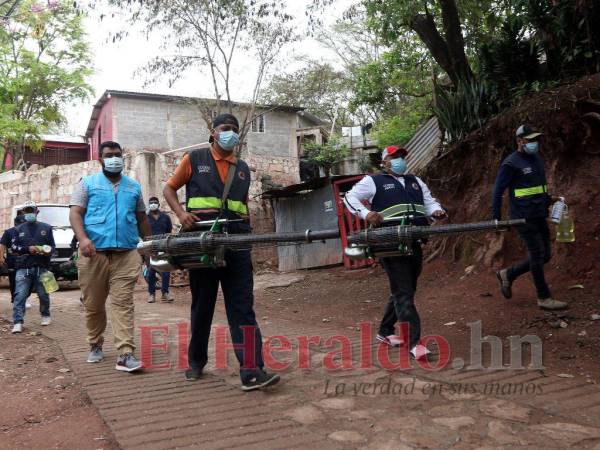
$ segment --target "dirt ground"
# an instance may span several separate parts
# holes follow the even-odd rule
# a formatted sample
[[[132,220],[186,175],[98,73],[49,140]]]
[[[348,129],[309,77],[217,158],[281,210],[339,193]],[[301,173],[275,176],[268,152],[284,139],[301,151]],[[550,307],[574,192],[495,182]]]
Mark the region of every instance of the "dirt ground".
[[[10,331],[11,324],[0,319],[0,402],[2,409],[0,416],[0,449],[94,449],[115,450],[119,448],[113,439],[110,431],[95,408],[91,404],[71,372],[56,343],[34,332],[12,335]]]
[[[600,321],[591,321],[591,314],[600,314],[598,302],[599,286],[588,278],[582,289],[568,289],[580,281],[576,279],[557,281],[556,268],[549,267],[548,274],[555,297],[569,301],[570,309],[561,317],[568,327],[560,328],[558,315],[540,311],[534,303],[535,298],[531,280],[525,277],[514,284],[514,298],[508,302],[500,296],[492,269],[475,267],[467,276],[463,266],[440,259],[425,265],[416,299],[422,318],[424,335],[442,335],[450,343],[452,358],[459,356],[469,362],[470,322],[482,320],[483,334],[499,336],[505,345],[505,356],[509,354],[507,336],[535,334],[542,339],[544,346],[544,364],[549,373],[585,377],[590,384],[600,382],[600,370],[595,353],[600,343]],[[43,336],[24,333],[19,336],[10,335],[10,323],[1,320],[0,325],[0,403],[11,406],[3,409],[0,421],[0,449],[43,448],[118,449],[109,430],[80,387],[67,365],[56,344]],[[259,322],[296,318],[298,324],[327,323],[328,328],[337,328],[340,333],[356,327],[362,320],[378,325],[389,291],[386,275],[380,267],[351,271],[338,267],[298,272],[285,276],[263,273],[257,275],[256,309]],[[172,288],[176,301],[172,306],[185,318],[190,304],[189,288]],[[141,282],[136,290],[136,302],[145,302],[148,297]],[[286,286],[270,287],[270,282],[282,283],[282,279],[300,279]]]
[[[441,335],[451,344],[452,358],[459,356],[469,361],[471,329],[466,324],[481,320],[483,335],[499,336],[505,345],[505,357],[509,354],[507,336],[537,335],[542,339],[544,347],[544,364],[549,372],[586,376],[591,382],[600,382],[600,367],[597,362],[597,352],[600,342],[600,320],[591,320],[592,314],[600,314],[600,286],[591,280],[580,289],[568,289],[580,282],[575,279],[557,284],[549,269],[550,284],[555,296],[569,303],[570,308],[562,313],[548,313],[537,308],[533,284],[528,275],[516,281],[513,287],[513,299],[507,300],[500,295],[494,272],[486,268],[476,268],[468,276],[461,265],[448,266],[445,261],[439,260],[426,265],[421,277],[416,300],[421,316],[424,335]],[[257,294],[257,314],[275,321],[277,317],[297,317],[299,322],[330,321],[342,329],[355,326],[362,321],[379,323],[389,292],[387,277],[379,265],[371,269],[347,271],[341,267],[303,272],[306,278],[302,281],[283,288],[273,288]],[[561,328],[560,320],[566,323],[567,328]]]

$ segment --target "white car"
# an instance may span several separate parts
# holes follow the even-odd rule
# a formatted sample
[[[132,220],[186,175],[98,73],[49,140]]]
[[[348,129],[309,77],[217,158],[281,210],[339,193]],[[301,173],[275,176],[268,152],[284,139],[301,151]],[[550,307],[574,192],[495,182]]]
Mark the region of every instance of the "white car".
[[[62,278],[71,280],[77,278],[76,271],[70,271],[66,273],[60,268],[61,264],[68,262],[73,254],[73,250],[71,244],[73,240],[74,234],[69,221],[69,213],[70,209],[68,205],[47,203],[37,203],[37,207],[39,211],[37,220],[48,224],[52,226],[56,248],[54,252],[51,256],[51,270],[57,279]],[[23,205],[17,205],[13,207],[11,221],[12,224],[18,210],[23,209]]]

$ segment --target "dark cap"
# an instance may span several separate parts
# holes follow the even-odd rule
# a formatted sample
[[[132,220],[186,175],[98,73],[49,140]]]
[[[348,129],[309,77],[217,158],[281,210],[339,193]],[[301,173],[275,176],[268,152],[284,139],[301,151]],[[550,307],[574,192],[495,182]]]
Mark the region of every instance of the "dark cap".
[[[220,125],[226,124],[228,125],[232,125],[239,129],[239,124],[238,119],[233,115],[228,113],[224,113],[219,115],[213,120],[212,127],[214,129]],[[214,139],[211,135],[208,142],[212,143]]]
[[[213,120],[212,129],[224,124],[233,125],[237,128],[239,129],[239,123],[237,119],[234,115],[228,113],[224,113],[219,115]]]
[[[543,134],[527,124],[523,124],[517,129],[516,133],[516,137],[518,138],[533,139]]]

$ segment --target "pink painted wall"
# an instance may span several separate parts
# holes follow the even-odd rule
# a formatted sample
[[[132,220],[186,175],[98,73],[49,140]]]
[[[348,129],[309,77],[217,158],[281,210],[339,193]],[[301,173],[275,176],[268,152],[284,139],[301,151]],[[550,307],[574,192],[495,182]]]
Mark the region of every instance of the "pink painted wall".
[[[108,99],[102,108],[91,139],[90,152],[91,150],[91,159],[98,159],[98,151],[100,143],[106,141],[113,139],[113,110],[112,99]]]

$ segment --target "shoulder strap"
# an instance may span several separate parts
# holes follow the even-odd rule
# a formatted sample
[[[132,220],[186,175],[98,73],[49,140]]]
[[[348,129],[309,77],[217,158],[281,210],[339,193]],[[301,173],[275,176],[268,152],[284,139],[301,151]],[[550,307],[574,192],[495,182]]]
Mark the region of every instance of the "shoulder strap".
[[[237,167],[237,163],[230,163],[229,169],[226,180],[225,185],[221,199],[221,204],[219,212],[218,218],[221,218],[224,210],[226,208],[226,204],[235,175]]]

